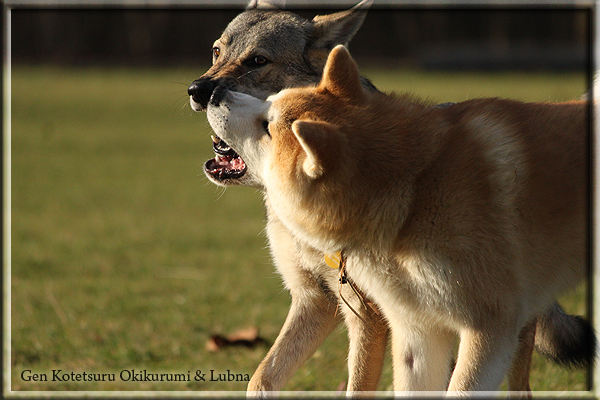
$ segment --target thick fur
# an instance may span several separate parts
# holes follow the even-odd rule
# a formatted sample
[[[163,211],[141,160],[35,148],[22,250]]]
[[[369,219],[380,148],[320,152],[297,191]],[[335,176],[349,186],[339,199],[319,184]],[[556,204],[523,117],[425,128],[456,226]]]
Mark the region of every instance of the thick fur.
[[[286,90],[264,101],[222,88],[217,101],[209,104],[208,117],[215,132],[235,149],[246,162],[248,179],[264,189],[269,209],[269,236],[285,232],[291,242],[281,248],[303,247],[320,254],[343,250],[348,257],[347,270],[350,279],[378,304],[391,328],[395,391],[447,390],[459,392],[496,390],[506,374],[527,373],[537,317],[557,310],[553,299],[585,277],[588,199],[588,106],[584,101],[558,104],[526,103],[497,99],[472,100],[441,109],[408,97],[394,97],[363,89],[356,66],[343,46],[337,46],[330,54],[319,86]],[[292,301],[292,308],[309,309],[326,329],[314,331],[312,326],[289,317],[282,331],[296,336],[292,349],[275,345],[258,371],[263,389],[266,382],[279,386],[286,377],[273,363],[279,358],[299,365],[298,353],[307,354],[332,327],[329,306],[314,289],[323,286],[320,264],[305,269],[295,268],[296,277],[289,282],[301,297]],[[448,385],[453,336],[461,338],[457,362]],[[275,259],[290,257],[274,246]],[[511,375],[509,384],[527,384]],[[303,341],[306,335],[318,336],[318,340]]]
[[[286,88],[319,83],[327,55],[335,45],[349,42],[361,25],[371,1],[363,1],[351,10],[316,17],[312,20],[306,20],[296,15],[275,8],[282,5],[266,1],[251,1],[248,10],[234,19],[213,46],[213,66],[201,77],[193,82],[188,90],[192,108],[197,111],[205,109],[215,87],[225,87],[263,99]],[[334,315],[339,299],[340,289],[338,272],[324,265],[322,253],[296,239],[273,212],[267,198],[266,203],[268,220],[267,231],[271,250],[275,264],[291,294],[292,304],[287,320],[274,345],[252,378],[249,390],[278,390],[294,372],[315,350],[338,322]],[[362,321],[342,303],[340,309],[347,326],[350,342],[348,391],[371,391],[377,389],[387,341],[387,323],[369,308],[364,309],[360,300],[348,286],[341,287],[341,293],[361,316]],[[556,333],[576,327],[574,318],[563,313],[558,304],[545,313],[545,320],[553,322],[555,313],[561,323],[547,324],[537,330],[536,343],[542,339],[552,339],[543,342],[546,353],[562,356],[575,353],[563,345],[571,344],[574,349],[586,347],[579,343],[582,337],[594,337],[580,333],[582,329],[573,329],[574,333],[567,336],[574,341],[560,341],[564,337]],[[516,370],[511,390],[528,391],[529,362],[534,336],[530,334],[531,342],[522,341],[522,357],[517,358],[521,364]],[[256,182],[250,181],[249,174],[239,179],[219,182],[219,184],[239,184],[261,186]],[[266,58],[266,64],[258,65],[252,62],[258,54]],[[375,90],[368,80],[360,78],[364,87]],[[536,334],[536,326],[532,323],[529,333]],[[549,334],[539,335],[547,329],[554,329]]]

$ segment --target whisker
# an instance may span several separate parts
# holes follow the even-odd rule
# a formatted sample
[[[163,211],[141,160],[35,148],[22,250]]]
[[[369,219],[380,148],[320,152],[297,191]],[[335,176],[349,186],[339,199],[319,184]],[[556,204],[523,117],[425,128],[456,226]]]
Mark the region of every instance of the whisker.
[[[255,72],[258,70],[250,70],[236,78],[239,82],[240,78],[241,78],[253,72]]]
[[[181,105],[181,109],[182,113],[185,111],[192,111],[191,107],[189,106],[189,102],[187,101]],[[190,115],[193,115],[191,112]]]
[[[178,103],[182,101],[185,101],[187,103],[189,100],[189,96],[185,95],[179,95],[174,101],[174,103]]]
[[[195,113],[192,109],[189,102],[189,97],[187,96],[183,96],[183,95],[173,101],[173,108],[176,108],[175,107],[179,109],[181,113],[181,115],[183,115],[187,112],[188,115],[194,115]]]
[[[217,187],[217,191],[221,190],[221,192],[219,196],[214,201],[216,202],[222,198],[223,197],[225,193],[227,188],[226,187],[218,186]]]

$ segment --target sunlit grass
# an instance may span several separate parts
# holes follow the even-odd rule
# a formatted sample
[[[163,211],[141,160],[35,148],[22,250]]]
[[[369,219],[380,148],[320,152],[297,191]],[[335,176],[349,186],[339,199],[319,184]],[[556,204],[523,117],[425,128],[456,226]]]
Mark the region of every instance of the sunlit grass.
[[[12,181],[11,380],[12,390],[245,390],[246,382],[121,382],[117,374],[126,369],[195,374],[196,370],[252,374],[268,348],[264,346],[253,349],[230,348],[214,354],[204,348],[211,333],[230,333],[246,326],[259,326],[260,335],[272,343],[283,323],[290,301],[271,262],[263,231],[264,219],[261,193],[249,188],[216,188],[202,174],[202,165],[211,154],[210,130],[203,113],[193,113],[187,104],[187,84],[202,70],[69,69],[14,67],[12,71]],[[584,74],[483,74],[400,71],[368,71],[364,72],[380,89],[410,91],[439,102],[458,101],[483,95],[544,101],[575,98],[587,89]],[[335,390],[346,378],[347,339],[341,326],[290,381],[285,390]],[[585,373],[558,369],[536,355],[531,385],[534,390],[585,390]],[[52,375],[52,369],[78,372],[117,373],[116,382],[25,382],[20,378],[23,370]],[[585,294],[582,289],[563,300],[570,312],[585,313]],[[380,389],[391,389],[391,367],[387,362]]]

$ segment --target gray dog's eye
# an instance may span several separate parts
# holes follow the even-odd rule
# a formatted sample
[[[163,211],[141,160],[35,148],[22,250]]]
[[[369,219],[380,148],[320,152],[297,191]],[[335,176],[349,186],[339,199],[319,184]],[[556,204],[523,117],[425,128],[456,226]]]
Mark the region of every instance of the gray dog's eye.
[[[252,68],[256,68],[261,67],[267,64],[268,64],[269,60],[265,57],[261,55],[256,55],[258,56],[253,56],[249,58],[244,62],[248,67]]]
[[[215,61],[219,56],[220,54],[220,49],[218,47],[214,47],[212,50],[212,56]]]
[[[259,56],[254,57],[254,63],[258,65],[261,65],[266,64],[267,60],[265,57],[259,55]]]

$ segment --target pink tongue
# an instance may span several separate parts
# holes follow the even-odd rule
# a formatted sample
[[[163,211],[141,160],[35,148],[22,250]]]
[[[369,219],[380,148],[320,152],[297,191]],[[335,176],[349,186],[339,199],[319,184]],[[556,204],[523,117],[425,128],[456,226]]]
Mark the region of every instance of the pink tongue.
[[[244,161],[239,157],[233,158],[229,156],[222,156],[217,159],[218,158],[215,158],[216,164],[218,167],[225,168],[232,170],[240,170],[244,169],[245,165]]]
[[[239,157],[238,158],[234,158],[231,163],[232,168],[236,169],[237,170],[241,170],[244,168],[245,164],[243,160]]]
[[[227,156],[228,157],[223,157],[215,158],[216,164],[217,165],[221,167],[229,167],[231,164],[230,159],[231,161],[231,157]]]

